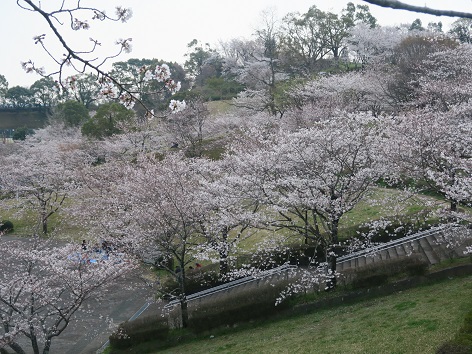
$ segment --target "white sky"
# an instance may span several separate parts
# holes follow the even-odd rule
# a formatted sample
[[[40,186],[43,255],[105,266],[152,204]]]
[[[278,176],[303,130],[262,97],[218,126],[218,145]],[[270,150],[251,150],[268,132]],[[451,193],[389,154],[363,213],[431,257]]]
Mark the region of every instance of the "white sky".
[[[73,37],[71,43],[89,44],[89,36],[98,39],[103,45],[104,50],[110,53],[116,40],[120,38],[133,38],[133,51],[129,54],[122,55],[116,60],[125,61],[131,58],[154,58],[177,62],[183,64],[188,42],[195,38],[215,48],[220,40],[225,41],[234,38],[249,38],[261,22],[261,13],[265,10],[272,8],[280,18],[290,12],[306,13],[310,6],[315,5],[322,10],[340,13],[349,1],[345,0],[167,0],[103,0],[99,1],[82,0],[82,5],[99,6],[112,13],[115,5],[133,8],[133,17],[126,23],[103,23],[89,22],[92,26],[90,30],[77,33],[81,38]],[[25,74],[19,62],[31,59],[38,65],[50,70],[55,69],[40,46],[34,44],[33,36],[46,33],[46,43],[51,44],[55,41],[53,35],[41,17],[37,14],[20,9],[14,0],[2,0],[0,7],[0,30],[2,34],[2,48],[0,54],[0,73],[6,77],[10,87],[17,85],[28,86],[41,77],[33,74]],[[381,8],[373,5],[369,5],[371,12],[381,25],[392,25],[410,22],[419,17],[423,23],[442,21],[445,26],[453,22],[455,18],[429,16],[405,11]],[[403,0],[414,5],[426,5],[432,8],[445,8],[458,11],[472,12],[472,0]],[[57,3],[57,0],[42,0],[43,4]],[[63,51],[56,45],[54,53],[61,55]],[[356,4],[368,4],[362,1],[351,0]],[[75,49],[83,50],[87,47],[82,46]]]

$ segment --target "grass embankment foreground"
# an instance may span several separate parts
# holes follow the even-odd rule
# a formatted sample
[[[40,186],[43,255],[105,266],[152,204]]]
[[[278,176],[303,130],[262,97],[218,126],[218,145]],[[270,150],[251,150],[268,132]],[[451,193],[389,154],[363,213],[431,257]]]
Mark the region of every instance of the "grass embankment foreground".
[[[235,328],[228,328],[214,331],[177,346],[158,351],[153,350],[158,343],[149,342],[125,351],[110,350],[109,353],[205,353],[364,353],[434,353],[442,344],[455,336],[463,324],[465,316],[472,308],[472,275],[443,281],[382,297],[357,302],[350,305],[343,305],[311,312],[300,316],[268,321],[245,324]]]

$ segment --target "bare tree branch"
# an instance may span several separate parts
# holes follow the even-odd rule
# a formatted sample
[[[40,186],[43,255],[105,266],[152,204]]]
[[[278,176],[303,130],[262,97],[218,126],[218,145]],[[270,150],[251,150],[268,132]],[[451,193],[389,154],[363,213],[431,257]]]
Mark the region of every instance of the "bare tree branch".
[[[422,13],[437,16],[444,16],[453,17],[468,18],[472,19],[472,13],[447,10],[434,9],[424,6],[416,6],[404,3],[397,0],[362,0],[365,2],[375,5],[388,8],[396,9],[405,10],[413,12]]]
[[[40,44],[49,57],[58,65],[57,71],[47,72],[42,68],[37,67],[32,60],[21,63],[26,72],[35,72],[44,77],[58,76],[58,84],[64,89],[63,76],[65,67],[70,67],[78,73],[84,73],[88,68],[96,74],[97,79],[104,87],[103,92],[111,98],[118,99],[125,105],[131,107],[136,103],[140,104],[147,112],[151,112],[140,98],[140,93],[137,88],[133,88],[121,82],[115,77],[103,69],[105,63],[114,59],[124,52],[129,52],[132,38],[116,40],[116,44],[120,46],[118,51],[101,59],[92,55],[100,44],[97,40],[90,38],[92,45],[90,49],[80,51],[73,49],[63,36],[58,26],[65,25],[58,15],[64,15],[69,18],[71,29],[75,31],[91,28],[87,21],[76,18],[75,13],[83,12],[93,14],[92,19],[102,21],[108,20],[126,22],[132,14],[131,10],[119,6],[115,8],[116,13],[115,17],[108,16],[105,12],[92,7],[83,7],[78,0],[75,7],[66,8],[64,0],[58,10],[46,11],[41,8],[40,3],[33,0],[16,0],[19,7],[25,10],[38,13],[44,19],[65,51],[61,58],[49,50],[44,41],[45,33],[34,37],[35,44]],[[158,81],[162,83],[155,93],[157,94],[165,91],[176,92],[180,86],[169,77]],[[119,97],[112,97],[111,92],[106,91],[112,86],[116,87],[119,92]]]

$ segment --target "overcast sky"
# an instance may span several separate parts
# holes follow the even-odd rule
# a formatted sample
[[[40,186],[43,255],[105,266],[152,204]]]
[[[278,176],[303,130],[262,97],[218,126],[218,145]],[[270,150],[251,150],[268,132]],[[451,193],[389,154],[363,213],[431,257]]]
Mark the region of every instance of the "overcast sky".
[[[90,30],[75,34],[82,37],[72,37],[71,42],[83,45],[75,49],[84,50],[89,38],[97,39],[102,43],[103,50],[109,53],[113,50],[113,43],[120,38],[133,38],[133,49],[130,54],[122,55],[116,60],[125,61],[130,58],[154,58],[177,62],[183,64],[188,42],[195,38],[216,48],[219,42],[241,37],[249,38],[261,22],[261,15],[264,10],[273,9],[280,19],[289,12],[305,13],[311,5],[315,5],[322,10],[340,13],[349,1],[345,0],[174,0],[102,0],[98,1],[82,0],[81,5],[100,6],[112,12],[114,5],[122,5],[133,9],[133,17],[126,23],[101,23],[89,22],[92,26]],[[44,21],[37,14],[20,9],[14,0],[1,0],[0,11],[0,28],[2,35],[2,48],[0,54],[0,73],[6,77],[10,87],[17,85],[28,86],[40,78],[33,74],[26,74],[21,68],[20,62],[31,59],[38,65],[50,70],[54,69],[41,47],[34,44],[33,36],[46,33],[46,43],[51,45],[54,53],[62,53],[59,46],[54,46],[54,38]],[[373,5],[369,5],[371,11],[381,25],[393,25],[403,23],[411,23],[415,18],[420,18],[425,26],[430,21],[442,21],[446,26],[455,20],[451,18],[430,16],[397,10],[380,8]],[[472,0],[403,0],[414,5],[426,5],[432,8],[446,8],[457,11],[472,12]],[[43,4],[58,2],[58,0],[42,0]],[[367,4],[362,1],[352,0],[356,4]]]

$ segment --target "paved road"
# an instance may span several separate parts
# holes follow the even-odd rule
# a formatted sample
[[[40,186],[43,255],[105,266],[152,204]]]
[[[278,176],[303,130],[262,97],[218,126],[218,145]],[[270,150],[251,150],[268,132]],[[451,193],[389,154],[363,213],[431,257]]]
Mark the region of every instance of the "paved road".
[[[101,301],[94,299],[90,299],[86,304],[93,311],[81,312],[77,312],[74,319],[60,336],[53,339],[51,350],[51,354],[87,354],[96,353],[99,348],[107,341],[109,336],[113,332],[109,325],[111,320],[116,324],[123,322],[129,319],[145,305],[152,293],[151,289],[132,285],[136,282],[136,278],[127,277],[120,280],[112,287],[109,289],[107,297]],[[1,236],[0,242],[8,242],[14,240],[18,240],[18,238],[13,236]],[[5,273],[8,274],[8,269],[3,268],[0,261],[0,275]]]

